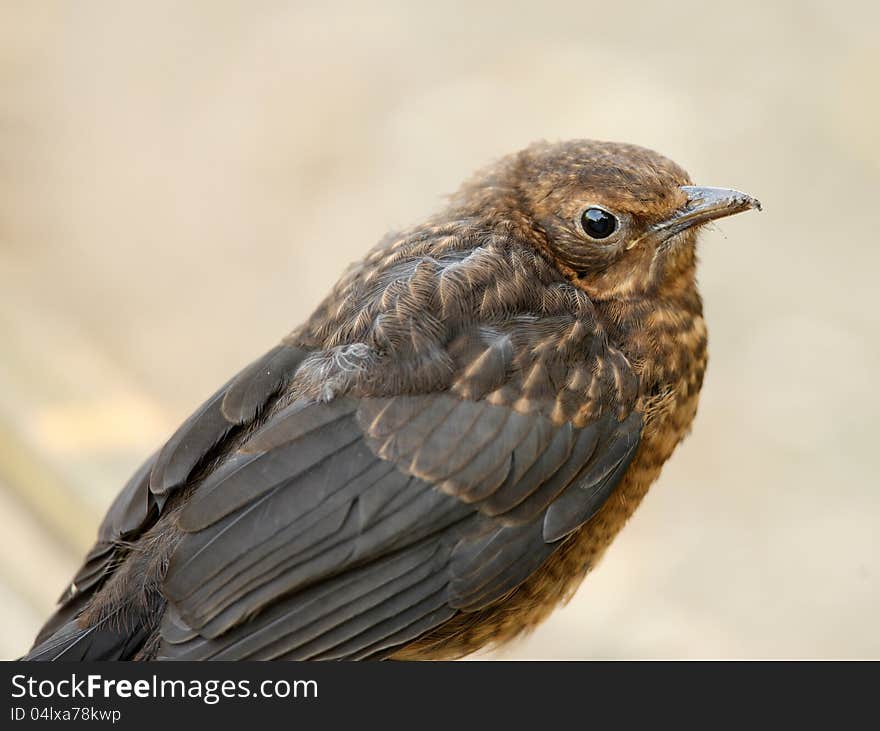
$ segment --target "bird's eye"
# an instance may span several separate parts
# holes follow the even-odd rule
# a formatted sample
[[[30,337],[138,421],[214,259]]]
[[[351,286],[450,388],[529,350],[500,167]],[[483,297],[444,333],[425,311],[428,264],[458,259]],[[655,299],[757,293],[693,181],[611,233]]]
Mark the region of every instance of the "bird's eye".
[[[603,239],[608,237],[616,231],[618,226],[618,222],[615,216],[603,209],[598,207],[590,207],[585,210],[581,217],[581,225],[585,233],[590,237],[594,239]]]

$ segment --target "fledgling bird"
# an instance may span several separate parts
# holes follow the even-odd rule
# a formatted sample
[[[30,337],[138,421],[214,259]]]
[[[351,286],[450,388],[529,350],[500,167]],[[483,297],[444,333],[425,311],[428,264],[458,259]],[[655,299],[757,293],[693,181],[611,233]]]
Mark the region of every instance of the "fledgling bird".
[[[501,160],[464,184],[441,213],[408,231],[391,235],[347,271],[305,324],[215,392],[135,474],[110,508],[94,545],[27,659],[436,659],[460,657],[531,629],[574,592],[640,502],[694,419],[707,358],[707,332],[695,279],[697,230],[706,222],[760,206],[757,200],[736,190],[695,187],[682,167],[652,151],[633,145],[581,140],[555,144],[539,143]]]

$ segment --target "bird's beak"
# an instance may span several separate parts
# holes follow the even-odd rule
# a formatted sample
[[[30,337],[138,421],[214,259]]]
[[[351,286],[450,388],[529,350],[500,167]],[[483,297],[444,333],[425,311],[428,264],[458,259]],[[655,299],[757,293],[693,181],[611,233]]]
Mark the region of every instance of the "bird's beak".
[[[654,230],[662,235],[664,239],[694,226],[752,209],[762,210],[758,200],[742,192],[733,189],[693,186],[682,186],[681,190],[687,195],[687,202],[671,218],[654,226]]]

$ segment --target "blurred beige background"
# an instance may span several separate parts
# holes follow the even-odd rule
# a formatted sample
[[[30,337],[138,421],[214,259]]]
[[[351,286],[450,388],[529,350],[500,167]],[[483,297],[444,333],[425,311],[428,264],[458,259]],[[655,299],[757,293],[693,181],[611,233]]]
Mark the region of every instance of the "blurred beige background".
[[[541,2],[537,3],[4,2],[0,17],[0,658],[21,654],[74,570],[109,502],[133,469],[205,396],[303,319],[340,272],[392,226],[416,222],[478,165],[539,138],[593,137],[630,141],[656,148],[685,166],[699,184],[739,187],[763,199],[766,212],[733,218],[703,237],[701,280],[711,332],[711,362],[694,434],[678,451],[645,503],[575,599],[536,633],[500,654],[508,658],[660,657],[880,657],[880,493],[876,471],[878,452],[877,208],[880,203],[880,5],[870,2]]]

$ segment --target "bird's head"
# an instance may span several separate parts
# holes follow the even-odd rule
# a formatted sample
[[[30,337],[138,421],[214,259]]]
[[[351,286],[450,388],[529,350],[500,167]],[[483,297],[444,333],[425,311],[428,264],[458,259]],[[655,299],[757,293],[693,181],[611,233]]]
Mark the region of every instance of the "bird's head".
[[[737,190],[694,186],[687,173],[674,162],[650,150],[634,145],[586,140],[577,140],[557,144],[539,143],[502,160],[467,183],[456,197],[499,219],[513,220],[527,237],[548,256],[563,274],[597,300],[631,296],[653,292],[674,280],[693,276],[696,232],[704,223],[760,206],[759,201]]]

